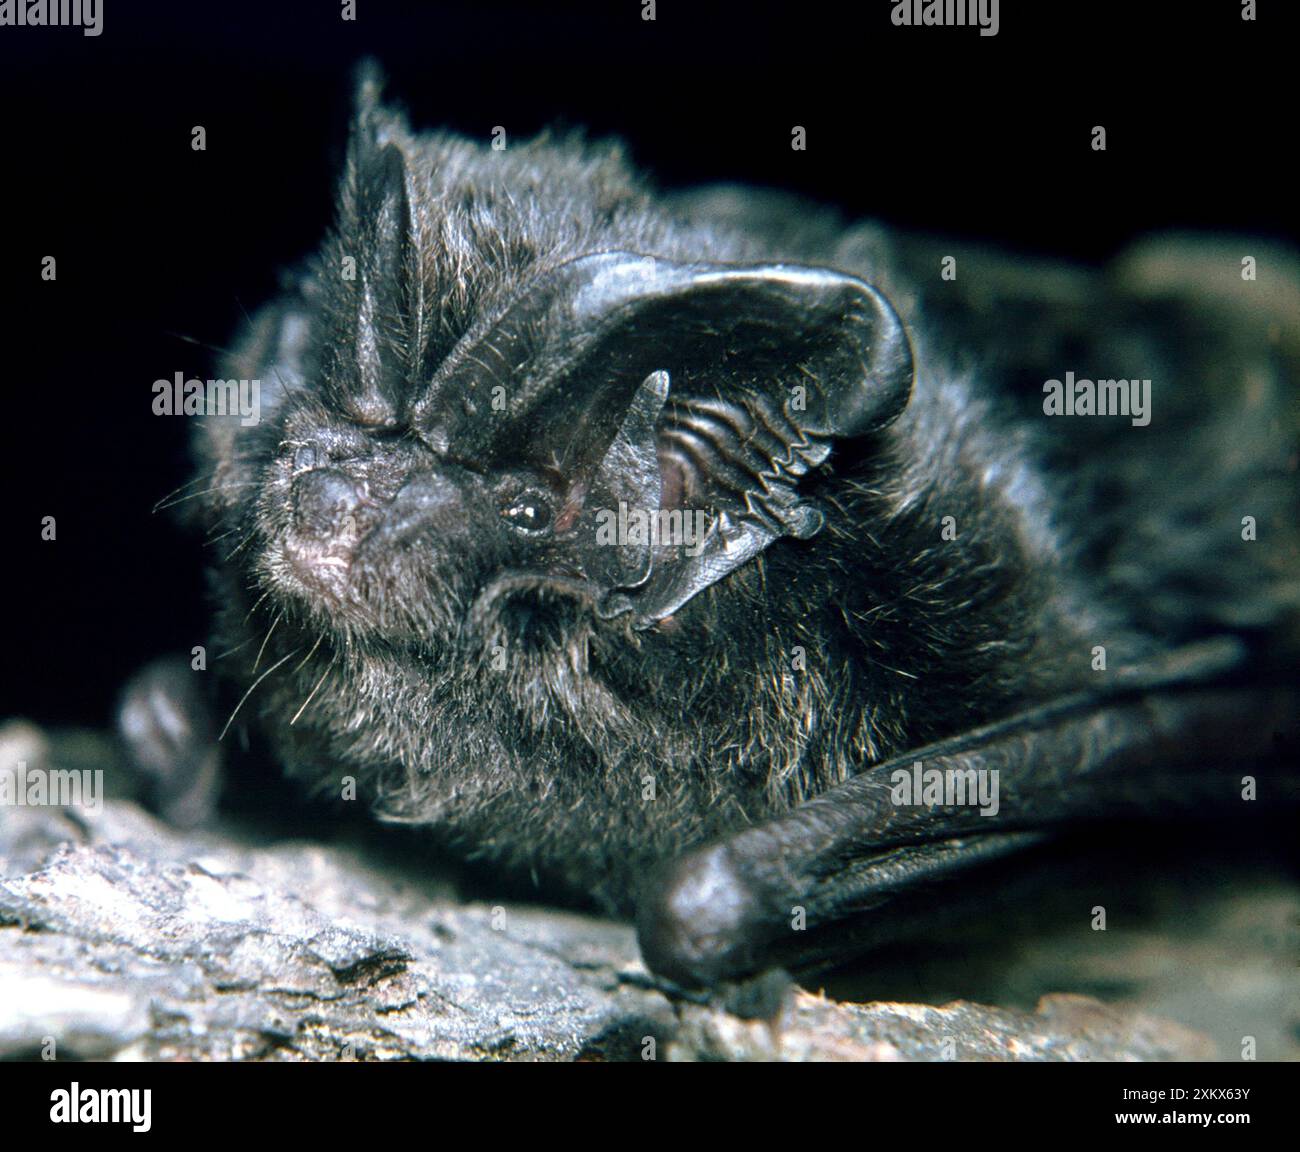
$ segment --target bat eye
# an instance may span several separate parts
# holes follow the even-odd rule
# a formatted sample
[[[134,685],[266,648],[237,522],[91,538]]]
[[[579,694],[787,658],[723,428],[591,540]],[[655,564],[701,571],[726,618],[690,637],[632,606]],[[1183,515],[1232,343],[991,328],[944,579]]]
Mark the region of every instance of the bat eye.
[[[552,497],[540,489],[530,487],[514,495],[505,505],[502,510],[502,519],[518,532],[527,535],[537,535],[549,530],[553,522]]]

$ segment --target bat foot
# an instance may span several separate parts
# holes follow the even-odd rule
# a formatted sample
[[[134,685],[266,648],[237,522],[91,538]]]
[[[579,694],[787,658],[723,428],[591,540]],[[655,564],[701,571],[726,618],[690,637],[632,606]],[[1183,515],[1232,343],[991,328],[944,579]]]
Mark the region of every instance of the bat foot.
[[[721,1005],[727,1012],[742,1019],[767,1021],[775,1024],[781,1017],[797,988],[797,984],[787,970],[774,967],[722,989]]]
[[[196,680],[197,675],[182,658],[154,661],[131,678],[122,696],[117,713],[118,730],[132,769],[143,785],[147,805],[169,823],[184,829],[211,822],[222,783],[220,753],[213,736],[211,709]]]

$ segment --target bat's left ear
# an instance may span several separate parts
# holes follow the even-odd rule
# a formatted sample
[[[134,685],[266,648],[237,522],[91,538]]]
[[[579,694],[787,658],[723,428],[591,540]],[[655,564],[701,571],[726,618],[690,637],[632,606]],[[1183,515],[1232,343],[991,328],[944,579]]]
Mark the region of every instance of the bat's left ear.
[[[566,562],[605,590],[603,610],[611,616],[633,611],[639,627],[661,619],[783,536],[808,537],[820,528],[823,516],[797,492],[798,479],[827,459],[834,439],[881,432],[904,410],[912,387],[912,355],[905,327],[887,300],[864,280],[831,269],[783,265],[684,264],[620,251],[577,258],[546,273],[486,329],[472,334],[448,359],[414,413],[428,440],[447,454],[483,466],[506,461],[559,470],[584,503]],[[709,527],[704,540],[619,543],[628,553],[611,564],[609,543],[594,539],[594,517],[624,504],[645,514],[704,512]]]
[[[635,588],[614,589],[602,607],[609,616],[631,611],[638,627],[650,627],[756,556],[783,535],[803,539],[818,533],[824,521],[822,511],[797,490],[800,478],[827,460],[834,440],[880,433],[898,418],[908,403],[913,381],[913,358],[905,327],[884,295],[858,278],[826,268],[776,266],[693,268],[658,302],[634,309],[637,341],[655,341],[672,386],[656,431],[664,510],[689,514],[703,509],[710,524],[702,539],[659,539],[649,578]]]

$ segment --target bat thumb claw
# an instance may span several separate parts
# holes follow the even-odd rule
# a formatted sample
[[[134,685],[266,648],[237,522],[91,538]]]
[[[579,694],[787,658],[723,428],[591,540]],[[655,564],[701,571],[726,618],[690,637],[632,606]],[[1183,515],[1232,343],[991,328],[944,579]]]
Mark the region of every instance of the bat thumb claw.
[[[639,902],[637,919],[638,939],[645,963],[651,971],[685,988],[707,987],[760,969],[766,940],[756,894],[742,876],[725,845],[715,845],[688,854],[652,879]]]

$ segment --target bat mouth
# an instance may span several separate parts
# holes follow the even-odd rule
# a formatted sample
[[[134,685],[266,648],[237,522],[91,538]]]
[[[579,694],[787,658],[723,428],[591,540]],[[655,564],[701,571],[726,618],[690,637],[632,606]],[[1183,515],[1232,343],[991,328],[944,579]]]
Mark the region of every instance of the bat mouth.
[[[464,634],[476,641],[498,638],[516,641],[531,649],[557,646],[566,641],[582,620],[595,620],[602,591],[589,581],[571,575],[530,572],[504,572],[490,581],[475,598],[465,618]]]
[[[280,582],[289,586],[286,590],[305,598],[311,603],[335,609],[345,606],[352,598],[353,560],[353,545],[351,541],[317,541],[295,537],[279,540],[279,563],[272,565],[280,575]]]

